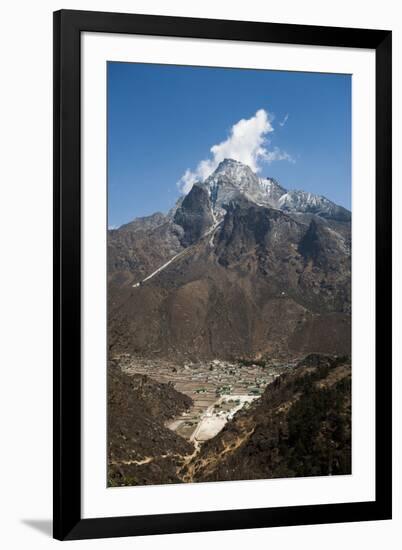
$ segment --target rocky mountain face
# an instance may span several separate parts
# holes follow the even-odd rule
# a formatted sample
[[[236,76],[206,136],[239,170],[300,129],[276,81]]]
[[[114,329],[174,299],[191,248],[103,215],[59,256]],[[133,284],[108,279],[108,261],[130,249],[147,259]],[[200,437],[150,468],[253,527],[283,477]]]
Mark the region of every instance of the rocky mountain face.
[[[113,298],[114,290],[131,284],[136,280],[141,280],[169,259],[182,250],[183,228],[172,223],[170,219],[163,215],[153,216],[137,219],[133,222],[115,230],[108,230],[108,264],[109,298]]]
[[[274,180],[258,178],[249,167],[227,158],[205,182],[200,182],[165,216],[160,214],[136,220],[108,234],[109,302],[109,345],[111,352],[126,352],[147,356],[186,358],[258,358],[268,356],[286,356],[309,352],[348,354],[350,350],[351,269],[350,212],[323,197],[300,191],[287,191]]]
[[[333,203],[324,197],[301,191],[292,190],[294,191],[289,191],[278,198],[277,207],[283,211],[305,213],[312,213],[327,219],[347,222],[351,220],[351,215],[349,211],[342,207]]]
[[[322,196],[298,190],[288,191],[272,178],[260,178],[247,166],[231,159],[225,159],[212,174],[201,184],[208,190],[213,208],[218,213],[225,215],[225,206],[240,193],[251,201],[263,206],[273,207],[287,212],[306,213],[316,214],[327,219],[342,221],[351,221],[351,215],[349,211]]]
[[[183,229],[183,234],[180,242],[185,247],[189,246],[197,242],[212,226],[215,221],[208,192],[203,188],[195,184],[190,193],[185,197],[180,206],[176,211],[172,221]]]

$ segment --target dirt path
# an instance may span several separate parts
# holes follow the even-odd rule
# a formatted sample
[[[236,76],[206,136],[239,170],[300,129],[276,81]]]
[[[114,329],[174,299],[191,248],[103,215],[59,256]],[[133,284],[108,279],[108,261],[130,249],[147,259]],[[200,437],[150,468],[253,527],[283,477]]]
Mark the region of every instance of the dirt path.
[[[134,465],[132,464],[138,465],[142,465],[147,464],[151,462],[156,458],[154,457],[145,457],[144,459],[140,460],[131,460],[115,461],[111,461],[110,464],[117,465]]]
[[[195,452],[190,460],[185,462],[182,467],[178,470],[177,475],[185,483],[193,482],[195,473],[201,469],[204,471],[208,469],[208,467],[222,460],[224,456],[233,452],[238,449],[241,445],[247,441],[249,437],[253,434],[255,428],[253,428],[241,436],[240,436],[229,445],[227,445],[223,441],[224,447],[217,455],[207,457],[197,460],[195,460],[200,448]]]
[[[168,454],[159,455],[151,457],[144,457],[144,459],[138,460],[116,461],[111,461],[110,464],[117,465],[142,465],[147,464],[159,459],[173,458],[176,459],[183,459],[189,456],[194,456],[192,455],[186,455],[167,453]]]

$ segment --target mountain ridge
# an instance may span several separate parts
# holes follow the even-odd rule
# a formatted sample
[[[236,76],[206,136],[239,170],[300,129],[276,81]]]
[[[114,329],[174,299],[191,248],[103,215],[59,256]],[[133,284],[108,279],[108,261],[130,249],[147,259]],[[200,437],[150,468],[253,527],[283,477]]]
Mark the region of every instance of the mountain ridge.
[[[232,195],[245,194],[247,198],[259,204],[258,200],[263,201],[262,205],[269,206],[282,210],[303,213],[310,212],[329,219],[338,219],[342,221],[351,221],[351,212],[343,206],[339,205],[322,195],[298,189],[289,190],[284,187],[275,179],[271,177],[258,177],[247,165],[232,159],[223,159],[213,173],[203,181],[197,181],[193,186],[207,189],[212,205],[218,204],[218,210]],[[158,212],[145,216],[140,217],[111,230],[129,229],[143,223],[147,223],[156,227],[156,221],[160,224],[173,219],[186,198],[192,192],[190,191],[178,199],[173,207],[165,214]],[[224,196],[218,198],[218,193],[222,194],[222,188],[225,184],[229,187],[224,190]]]
[[[247,166],[226,158],[204,182],[197,182],[167,215],[156,214],[108,233],[109,303],[109,349],[118,352],[127,351],[134,354],[176,357],[255,357],[277,354],[292,354],[314,352],[347,354],[350,350],[351,267],[350,232],[350,216],[343,216],[341,208],[323,197],[302,192],[298,200],[289,203],[287,191],[273,179],[262,180]],[[283,197],[282,208],[277,207]]]

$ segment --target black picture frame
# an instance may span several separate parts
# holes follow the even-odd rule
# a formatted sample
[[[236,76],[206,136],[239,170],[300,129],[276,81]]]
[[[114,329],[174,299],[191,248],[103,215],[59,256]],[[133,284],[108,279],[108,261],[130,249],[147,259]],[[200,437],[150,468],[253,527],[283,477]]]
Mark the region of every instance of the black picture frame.
[[[54,13],[54,538],[64,540],[236,529],[390,519],[392,511],[391,402],[391,299],[391,144],[392,130],[391,107],[391,31],[268,23],[62,10]],[[376,56],[376,289],[382,288],[376,295],[376,501],[189,513],[85,519],[81,516],[81,200],[81,146],[80,142],[81,126],[81,57],[80,38],[84,31],[93,32],[179,37],[373,49]]]

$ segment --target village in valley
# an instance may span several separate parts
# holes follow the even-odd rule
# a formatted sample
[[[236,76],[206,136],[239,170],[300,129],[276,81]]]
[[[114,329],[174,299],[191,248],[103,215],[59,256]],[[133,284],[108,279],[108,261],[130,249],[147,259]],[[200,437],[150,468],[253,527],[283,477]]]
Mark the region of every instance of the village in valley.
[[[167,423],[166,426],[181,436],[197,445],[213,437],[222,430],[225,425],[240,409],[250,407],[251,403],[260,397],[268,384],[285,371],[293,367],[293,363],[282,365],[269,364],[264,361],[227,361],[215,359],[210,361],[192,363],[188,362],[179,363],[166,361],[144,359],[133,357],[129,354],[122,354],[117,357],[123,371],[129,374],[145,374],[159,383],[166,383],[171,385],[178,391],[190,397],[193,401],[192,407]]]

